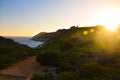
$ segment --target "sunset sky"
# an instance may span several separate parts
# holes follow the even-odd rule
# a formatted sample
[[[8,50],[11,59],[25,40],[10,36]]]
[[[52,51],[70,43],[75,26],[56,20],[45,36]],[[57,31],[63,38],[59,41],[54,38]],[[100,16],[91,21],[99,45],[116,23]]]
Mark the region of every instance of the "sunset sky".
[[[120,0],[0,0],[0,36],[33,36],[40,32],[50,32],[58,30],[56,29],[68,28],[74,25],[82,26],[95,25],[104,24],[109,22],[110,23],[114,22],[112,20],[113,18],[115,19],[114,21],[118,23],[120,23],[120,13],[119,15],[120,9]],[[112,13],[110,16],[109,13]],[[116,16],[114,17],[112,16]]]

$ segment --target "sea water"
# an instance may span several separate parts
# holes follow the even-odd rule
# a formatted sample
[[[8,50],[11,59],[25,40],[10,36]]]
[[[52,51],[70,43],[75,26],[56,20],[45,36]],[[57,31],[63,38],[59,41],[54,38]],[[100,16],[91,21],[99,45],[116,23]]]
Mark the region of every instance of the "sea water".
[[[20,44],[26,45],[32,48],[36,48],[36,47],[41,45],[45,42],[39,41],[34,41],[33,39],[32,41],[30,37],[8,37],[6,38],[12,39]]]

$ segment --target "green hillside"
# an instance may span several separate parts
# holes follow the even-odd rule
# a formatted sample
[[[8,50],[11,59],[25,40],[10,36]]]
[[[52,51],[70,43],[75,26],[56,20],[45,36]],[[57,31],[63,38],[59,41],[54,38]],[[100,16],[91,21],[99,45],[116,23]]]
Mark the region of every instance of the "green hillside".
[[[56,71],[57,76],[56,80],[119,80],[120,78],[120,43],[119,30],[115,32],[111,32],[107,30],[102,26],[84,27],[76,27],[74,26],[69,29],[58,30],[57,32],[54,32],[54,36],[51,37],[53,38],[50,38],[44,43],[42,47],[40,47],[38,51],[38,55],[36,59],[36,61],[41,63],[42,65],[49,66],[57,68]],[[35,76],[34,75],[32,80],[37,80]],[[44,76],[47,76],[45,73]],[[48,77],[52,78],[49,76],[48,76]],[[40,76],[42,75],[37,75]]]
[[[27,56],[33,55],[34,53],[34,51],[29,47],[25,45],[21,45],[18,43],[10,39],[5,38],[0,36],[0,69],[7,67],[7,66],[16,62],[26,57]]]

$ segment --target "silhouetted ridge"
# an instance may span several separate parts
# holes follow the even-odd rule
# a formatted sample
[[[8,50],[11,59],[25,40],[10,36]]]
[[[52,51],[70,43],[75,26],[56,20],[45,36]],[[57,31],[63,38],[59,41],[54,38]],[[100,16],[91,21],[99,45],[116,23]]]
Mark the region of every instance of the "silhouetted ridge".
[[[104,30],[104,27],[99,25],[98,26],[84,27],[73,26],[69,29],[60,29],[55,32],[49,33],[43,33],[45,34],[41,33],[40,33],[32,38],[34,40],[40,40],[45,41],[45,45],[46,44],[54,42],[61,41],[67,39],[78,39],[76,40],[80,39],[79,40],[84,36],[84,31],[86,31],[90,34],[88,35],[95,35],[95,33],[96,33],[100,30]]]

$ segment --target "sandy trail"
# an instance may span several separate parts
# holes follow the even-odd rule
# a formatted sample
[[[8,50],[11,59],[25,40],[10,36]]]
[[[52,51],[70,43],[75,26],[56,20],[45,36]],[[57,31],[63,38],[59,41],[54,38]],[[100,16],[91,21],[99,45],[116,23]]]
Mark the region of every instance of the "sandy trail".
[[[29,57],[28,57],[20,61],[19,62],[7,67],[8,68],[6,68],[2,70],[0,70],[0,73],[3,74],[12,74],[23,75],[28,76],[35,72],[39,72],[38,71],[40,72],[41,71],[41,67],[40,64],[35,61],[36,56],[31,56]]]

